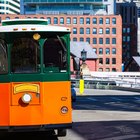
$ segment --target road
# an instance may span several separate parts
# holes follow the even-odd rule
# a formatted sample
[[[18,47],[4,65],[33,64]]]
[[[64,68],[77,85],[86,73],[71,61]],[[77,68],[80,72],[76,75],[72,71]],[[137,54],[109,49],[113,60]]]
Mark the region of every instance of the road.
[[[84,93],[82,94],[78,93],[78,89],[77,88],[78,97],[77,95],[77,100],[73,105],[73,127],[72,129],[68,131],[68,135],[64,138],[59,138],[59,140],[140,140],[140,93],[124,91],[106,90],[104,90],[86,89]]]
[[[58,137],[54,135],[47,133],[24,133],[12,134],[8,135],[6,134],[1,137],[0,140],[8,139],[13,138],[14,140],[19,139],[29,139],[52,140],[140,140],[140,93],[132,92],[109,90],[104,90],[86,89],[83,94],[79,94],[79,89],[75,89],[77,90],[77,101],[73,103],[72,108],[73,106],[72,118],[73,116],[73,125],[72,129],[68,129],[67,133],[68,132],[66,137]]]

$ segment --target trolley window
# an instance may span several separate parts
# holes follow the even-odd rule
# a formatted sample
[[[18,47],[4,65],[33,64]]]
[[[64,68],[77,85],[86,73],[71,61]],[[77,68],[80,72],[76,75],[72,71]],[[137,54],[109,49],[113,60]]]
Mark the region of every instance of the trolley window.
[[[0,39],[0,74],[8,73],[8,64],[7,51],[7,47],[4,41],[5,40]]]
[[[58,36],[54,37],[56,38],[47,38],[44,44],[44,66],[45,64],[44,72],[66,72],[67,68],[67,62],[66,64],[67,55],[66,48],[66,44],[63,39]]]
[[[12,48],[11,49],[11,69],[12,73],[33,73],[38,71],[38,67],[37,67],[40,62],[40,55],[39,46],[38,42],[37,42],[31,38],[19,38],[15,40]]]

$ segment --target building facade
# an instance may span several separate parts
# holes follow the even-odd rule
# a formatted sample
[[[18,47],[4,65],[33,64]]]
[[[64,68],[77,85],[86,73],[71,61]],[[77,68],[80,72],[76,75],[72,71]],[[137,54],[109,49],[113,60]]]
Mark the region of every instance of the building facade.
[[[130,60],[131,62],[132,57],[137,55],[138,54],[137,47],[138,49],[137,44],[137,27],[138,29],[137,24],[137,7],[135,3],[131,0],[127,0],[127,3],[126,1],[122,2],[121,0],[121,2],[118,0],[120,2],[117,2],[116,7],[116,14],[120,14],[122,18],[122,53],[123,51],[122,56],[122,63],[124,66],[124,70],[125,68],[129,62]]]
[[[115,14],[116,11],[115,6],[116,8],[115,1],[117,0],[22,0],[20,1],[21,9],[21,14],[54,14],[58,15],[59,14],[76,15],[92,15],[103,14],[101,15],[108,14]]]
[[[137,8],[137,14],[139,18],[140,16],[140,0],[116,0],[116,2],[127,3],[134,2],[136,4]]]
[[[0,0],[0,14],[20,14],[20,0]]]
[[[5,19],[24,18],[41,18],[48,19],[48,23],[54,25],[58,26],[56,25],[65,26],[71,28],[71,41],[82,42],[88,42],[94,51],[97,55],[96,71],[118,71],[118,72],[122,71],[122,66],[121,68],[122,62],[122,20],[120,15],[69,15],[1,15],[1,19]]]
[[[34,0],[22,0],[21,2],[20,0],[21,10],[21,15],[25,15],[29,18],[30,15],[34,15],[34,17],[37,17],[37,15],[41,14],[40,16],[48,19],[49,24],[56,25],[67,26],[71,28],[71,41],[79,42],[88,42],[91,46],[97,55],[98,58],[96,66],[96,71],[120,71],[123,69],[121,68],[122,62],[122,44],[121,46],[122,38],[122,25],[121,16],[117,15],[115,15],[116,13],[116,0],[76,0],[38,0],[40,1]]]

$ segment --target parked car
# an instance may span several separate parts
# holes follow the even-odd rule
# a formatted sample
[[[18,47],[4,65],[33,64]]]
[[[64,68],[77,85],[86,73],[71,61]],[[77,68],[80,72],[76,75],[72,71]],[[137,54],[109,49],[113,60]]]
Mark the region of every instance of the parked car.
[[[74,85],[71,85],[71,98],[72,102],[76,102],[76,91]]]

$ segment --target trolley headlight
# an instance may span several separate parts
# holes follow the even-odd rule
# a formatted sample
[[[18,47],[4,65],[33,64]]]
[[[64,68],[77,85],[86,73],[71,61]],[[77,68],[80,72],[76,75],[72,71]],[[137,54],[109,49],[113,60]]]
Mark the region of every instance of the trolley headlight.
[[[21,97],[23,98],[21,98],[24,103],[29,103],[32,99],[32,98],[31,94],[26,93]]]
[[[39,40],[41,36],[39,35],[41,34],[35,33],[33,36],[34,41],[35,40]]]
[[[66,114],[68,112],[68,108],[65,106],[64,105],[61,109],[61,113],[64,114]]]

